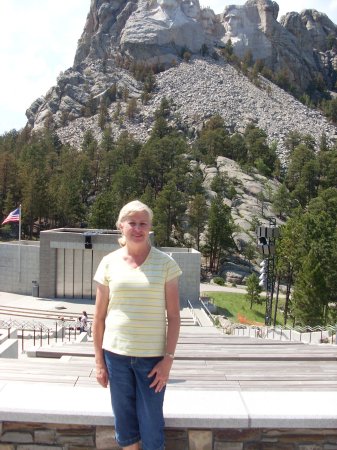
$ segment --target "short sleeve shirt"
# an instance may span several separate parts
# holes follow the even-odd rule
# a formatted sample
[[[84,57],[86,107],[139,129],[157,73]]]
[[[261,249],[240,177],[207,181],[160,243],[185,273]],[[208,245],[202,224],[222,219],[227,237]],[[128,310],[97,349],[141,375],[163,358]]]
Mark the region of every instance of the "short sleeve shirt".
[[[165,283],[179,277],[182,272],[178,265],[171,256],[152,247],[143,264],[136,268],[130,267],[120,256],[118,251],[113,252],[103,258],[97,269],[94,280],[99,283],[109,287],[109,301],[105,323],[105,329],[103,339],[103,348],[112,352],[124,355],[142,357],[163,355],[165,351],[166,331]]]

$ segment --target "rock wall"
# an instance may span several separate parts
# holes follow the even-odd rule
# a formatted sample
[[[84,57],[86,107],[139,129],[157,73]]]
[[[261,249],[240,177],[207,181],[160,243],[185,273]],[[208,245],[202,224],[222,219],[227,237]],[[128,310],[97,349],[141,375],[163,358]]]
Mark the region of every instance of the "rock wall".
[[[165,450],[191,450],[195,449],[220,450],[247,450],[258,449],[309,450],[324,450],[337,448],[337,432],[333,429],[295,429],[276,428],[266,429],[242,429],[238,428],[213,430],[206,427],[202,429],[165,429]],[[111,427],[78,425],[78,424],[61,425],[49,423],[0,422],[0,448],[4,450],[44,449],[57,450],[66,450],[84,448],[88,450],[116,450],[120,448],[114,441],[114,429]]]

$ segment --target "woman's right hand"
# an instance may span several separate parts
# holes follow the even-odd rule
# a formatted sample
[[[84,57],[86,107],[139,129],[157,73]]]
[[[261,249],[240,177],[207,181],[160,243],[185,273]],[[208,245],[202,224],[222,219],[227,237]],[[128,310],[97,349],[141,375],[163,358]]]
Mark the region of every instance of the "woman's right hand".
[[[102,387],[106,388],[108,385],[108,374],[107,369],[105,365],[97,364],[96,365],[96,378],[98,382]]]

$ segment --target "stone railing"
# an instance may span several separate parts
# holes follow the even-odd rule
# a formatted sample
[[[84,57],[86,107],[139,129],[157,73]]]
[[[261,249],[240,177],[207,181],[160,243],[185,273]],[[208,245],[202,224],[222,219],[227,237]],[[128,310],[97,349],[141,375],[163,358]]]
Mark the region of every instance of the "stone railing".
[[[227,391],[175,390],[168,387],[164,406],[166,443],[166,450],[251,450],[255,449],[310,450],[324,450],[337,448],[337,414],[336,410],[337,392],[283,391],[276,392],[260,391]],[[7,450],[73,450],[83,448],[87,450],[118,450],[114,440],[114,421],[111,412],[109,393],[105,388],[64,387],[43,383],[28,384],[6,383],[0,387],[0,450]]]

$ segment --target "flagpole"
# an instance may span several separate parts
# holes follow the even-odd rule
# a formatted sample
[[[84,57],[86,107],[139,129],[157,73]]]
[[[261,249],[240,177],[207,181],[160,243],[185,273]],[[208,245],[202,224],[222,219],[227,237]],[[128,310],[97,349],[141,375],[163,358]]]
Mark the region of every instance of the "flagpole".
[[[19,249],[18,258],[19,276],[19,281],[21,281],[21,203],[19,206]]]

